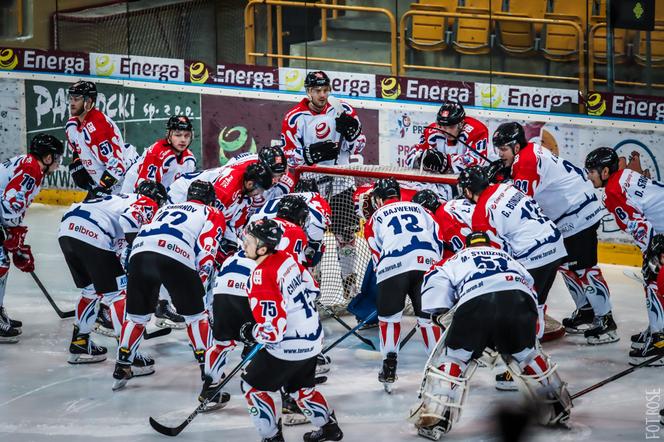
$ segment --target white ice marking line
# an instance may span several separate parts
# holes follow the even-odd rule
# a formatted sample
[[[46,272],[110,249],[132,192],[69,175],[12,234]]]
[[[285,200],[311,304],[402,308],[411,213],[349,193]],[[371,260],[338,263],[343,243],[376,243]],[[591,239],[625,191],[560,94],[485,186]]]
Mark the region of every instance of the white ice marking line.
[[[0,407],[7,405],[15,401],[32,394],[37,392],[51,387],[57,385],[69,382],[70,381],[85,378],[91,377],[93,375],[86,375],[84,376],[78,376],[59,381],[44,385],[33,390],[27,392],[9,400],[3,403],[0,403]]]

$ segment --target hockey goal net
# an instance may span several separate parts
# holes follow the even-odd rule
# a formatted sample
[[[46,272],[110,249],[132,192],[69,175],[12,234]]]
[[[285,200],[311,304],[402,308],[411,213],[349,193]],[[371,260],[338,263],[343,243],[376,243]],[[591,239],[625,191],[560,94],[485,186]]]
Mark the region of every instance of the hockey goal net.
[[[372,255],[364,236],[364,219],[361,208],[364,200],[368,196],[366,192],[377,178],[396,178],[402,186],[402,198],[409,199],[415,191],[425,188],[436,190],[443,196],[449,196],[452,188],[456,182],[456,176],[436,174],[401,167],[362,165],[348,165],[346,166],[302,166],[297,169],[301,179],[312,179],[316,181],[319,192],[329,204],[331,209],[331,225],[324,237],[325,251],[321,261],[313,272],[321,287],[321,302],[338,313],[345,311],[348,304],[360,291]]]

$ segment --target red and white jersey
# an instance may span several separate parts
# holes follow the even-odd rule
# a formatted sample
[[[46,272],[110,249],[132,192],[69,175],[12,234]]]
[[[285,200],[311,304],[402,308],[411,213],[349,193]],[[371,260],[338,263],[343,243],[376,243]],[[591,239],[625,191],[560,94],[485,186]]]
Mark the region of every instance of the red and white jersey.
[[[178,178],[169,186],[167,188],[169,203],[181,203],[186,201],[189,187],[193,181],[199,180],[212,183],[220,174],[224,167],[218,167],[201,171],[197,171],[183,174]]]
[[[440,260],[443,252],[443,243],[440,229],[430,213],[419,204],[392,199],[376,210],[365,226],[364,233],[372,253],[373,262],[377,277],[377,283],[402,273],[415,270],[425,271],[429,269],[432,264]]]
[[[159,210],[150,224],[142,226],[133,244],[131,256],[143,252],[155,252],[171,258],[200,273],[204,287],[213,271],[214,261],[218,246],[224,234],[226,226],[223,216],[217,209],[194,201],[188,201],[184,203],[166,205]]]
[[[422,296],[422,312],[437,314],[443,309],[451,309],[484,294],[510,290],[517,290],[528,294],[536,305],[537,295],[533,288],[534,280],[527,270],[517,261],[504,251],[491,247],[469,247],[460,251],[453,256],[436,264],[424,275],[421,292]]]
[[[657,284],[657,289],[659,294],[664,294],[664,270],[660,269],[656,282]]]
[[[321,165],[344,165],[349,164],[351,155],[360,154],[366,145],[366,137],[362,134],[352,142],[348,142],[336,130],[336,121],[337,111],[328,102],[320,113],[314,113],[309,107],[309,99],[305,98],[286,114],[282,122],[281,136],[282,148],[290,165],[295,166],[304,164],[303,147],[316,143],[326,141],[340,142],[340,151],[337,160],[328,160],[317,163]],[[359,121],[356,111],[346,102],[340,101],[345,113]]]
[[[214,179],[213,184],[216,194],[218,207],[222,212],[226,220],[227,230],[225,236],[226,238],[239,244],[240,242],[240,232],[246,223],[248,216],[248,211],[251,206],[251,199],[247,197],[244,192],[244,175],[248,166],[257,162],[258,158],[248,157],[234,164],[223,167],[220,174]]]
[[[583,171],[570,162],[555,155],[549,150],[538,144],[528,143],[515,157],[511,172],[514,186],[535,200],[541,208],[544,214],[554,222],[565,238],[587,229],[600,221],[604,213],[603,208],[594,190],[592,183],[586,179]]]
[[[434,214],[434,218],[440,227],[444,244],[443,258],[449,257],[465,247],[465,237],[472,232],[471,226],[473,213],[475,209],[475,205],[466,199],[462,198],[447,201],[438,208]]]
[[[255,214],[248,220],[251,222],[261,219],[266,218],[274,219],[280,226],[283,232],[281,240],[277,246],[277,250],[282,250],[292,255],[299,263],[304,264],[306,263],[306,258],[304,252],[308,244],[308,239],[303,229],[299,226],[287,220],[276,217],[276,213],[273,215],[266,215],[262,216]]]
[[[315,301],[319,294],[318,286],[310,273],[293,259],[291,255],[283,251],[278,251],[266,258],[252,271],[247,290],[250,305],[256,324],[253,328],[253,335],[257,342],[262,343],[271,355],[282,360],[303,360],[316,356],[322,349],[323,331],[315,305]]]
[[[621,229],[631,235],[642,251],[646,250],[652,235],[664,233],[664,184],[651,180],[635,171],[626,168],[611,175],[608,180],[603,198],[603,202],[607,209],[613,214],[618,225]]]
[[[20,225],[24,217],[26,211],[40,190],[44,174],[36,156],[31,154],[15,156],[3,162],[0,166],[0,189],[2,193],[2,217],[0,221],[1,226],[14,227]]]
[[[126,233],[137,233],[142,225],[149,223],[158,209],[157,203],[146,196],[135,194],[121,194],[119,195],[110,195],[73,204],[69,210],[64,214],[59,227],[58,237],[68,236],[104,250],[120,252],[125,243],[124,239]]]
[[[190,149],[185,149],[181,154],[177,154],[166,139],[155,141],[153,145],[146,149],[140,159],[131,166],[126,173],[122,188],[122,192],[134,192],[140,183],[145,180],[149,180],[159,182],[167,188],[177,179],[184,174],[193,172],[196,168],[196,159]]]
[[[472,231],[485,231],[494,243],[510,254],[527,269],[533,269],[550,263],[567,255],[562,235],[553,222],[543,214],[537,202],[510,184],[493,184],[483,191],[476,204],[472,219]]]
[[[113,188],[115,194],[121,190],[121,183],[128,168],[130,159],[126,158],[127,148],[124,143],[121,131],[115,123],[107,116],[94,107],[86,115],[82,123],[75,117],[70,118],[65,125],[65,131],[68,143],[72,150],[78,154],[83,165],[94,182],[98,184],[103,172],[107,171],[119,181]]]
[[[366,199],[370,199],[374,184],[373,182],[363,184],[356,188],[353,195],[354,205],[356,213],[361,219],[364,219],[364,213],[362,208],[366,201],[371,205],[372,203]],[[417,191],[418,190],[408,187],[412,183],[410,182],[405,183],[399,182],[400,185],[401,201],[411,201]]]
[[[429,149],[435,149],[447,156],[449,168],[452,172],[457,173],[473,165],[483,165],[487,163],[479,155],[466,147],[462,142],[467,144],[488,158],[488,129],[482,122],[466,115],[458,140],[450,137],[440,130],[435,122],[426,127],[418,144],[412,146],[407,154],[406,165],[413,168],[419,168],[423,153]]]

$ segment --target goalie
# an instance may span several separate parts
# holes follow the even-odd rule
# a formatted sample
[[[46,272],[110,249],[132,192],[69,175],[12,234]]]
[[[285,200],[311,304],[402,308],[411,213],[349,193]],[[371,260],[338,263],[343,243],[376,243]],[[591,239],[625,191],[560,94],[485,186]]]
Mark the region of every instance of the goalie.
[[[538,412],[537,419],[541,424],[550,425],[567,422],[572,405],[570,395],[548,356],[536,345],[537,295],[533,288],[533,279],[525,268],[506,253],[491,246],[489,238],[484,232],[473,232],[466,237],[466,247],[452,257],[437,264],[425,275],[422,290],[422,311],[432,314],[433,321],[442,326],[449,311],[455,308],[454,315],[444,336],[430,357],[420,392],[420,402],[411,411],[410,421],[418,428],[418,435],[437,441],[459,419],[468,391],[468,384],[477,365],[477,361],[487,346],[501,355],[526,398],[536,403]]]

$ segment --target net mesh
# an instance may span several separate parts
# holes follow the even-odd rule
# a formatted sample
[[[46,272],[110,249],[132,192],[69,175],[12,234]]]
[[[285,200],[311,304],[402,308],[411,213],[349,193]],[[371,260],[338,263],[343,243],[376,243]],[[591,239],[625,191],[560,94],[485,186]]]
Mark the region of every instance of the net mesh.
[[[447,185],[455,183],[455,176],[434,174],[401,167],[356,165],[358,166],[332,166],[328,167],[304,166],[299,169],[301,178],[314,179],[317,183],[319,192],[328,202],[332,211],[331,218],[331,225],[324,237],[325,251],[321,261],[313,272],[321,287],[321,302],[336,312],[343,312],[351,300],[360,290],[371,259],[371,253],[364,235],[364,225],[366,221],[361,214],[361,204],[366,195],[363,191],[379,178],[393,177],[398,180],[403,187],[418,189],[435,185]]]

